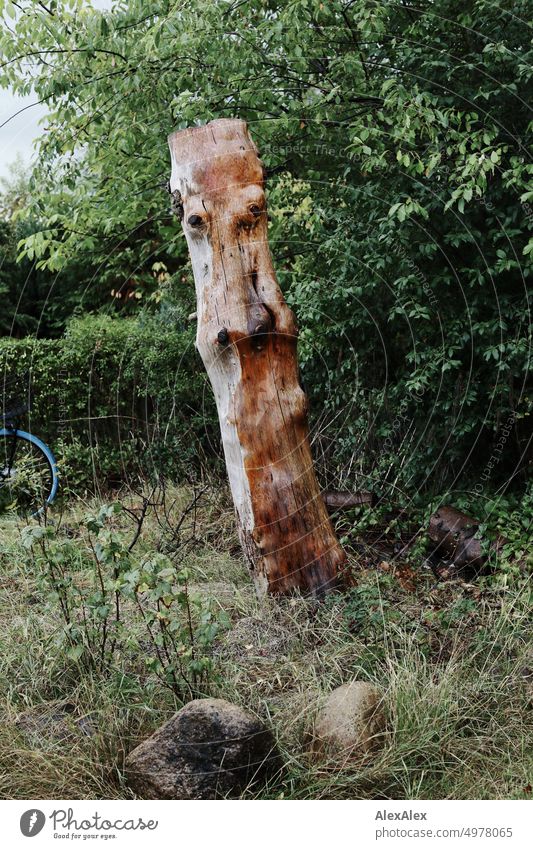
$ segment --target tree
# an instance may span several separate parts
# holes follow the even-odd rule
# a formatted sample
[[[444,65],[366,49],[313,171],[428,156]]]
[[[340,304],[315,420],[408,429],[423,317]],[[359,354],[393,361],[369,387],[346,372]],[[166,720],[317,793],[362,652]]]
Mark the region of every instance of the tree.
[[[103,291],[97,292],[91,286],[91,278],[95,270],[89,262],[80,262],[81,257],[77,256],[65,263],[60,276],[41,263],[39,269],[34,250],[28,255],[20,256],[18,248],[22,241],[35,237],[43,239],[43,215],[36,220],[28,213],[31,206],[30,194],[31,172],[18,154],[13,163],[9,166],[7,175],[0,178],[0,293],[3,299],[3,307],[0,319],[0,330],[3,334],[19,338],[29,335],[44,337],[57,337],[63,332],[74,311],[97,309],[110,300]]]
[[[296,349],[297,331],[293,313],[286,304],[277,283],[268,246],[263,168],[243,121],[222,119],[194,129],[175,133],[169,138],[172,161],[170,188],[186,234],[195,277],[198,321],[197,344],[212,385],[217,405],[229,479],[236,510],[240,540],[260,593],[282,594],[298,588],[319,596],[339,584],[339,570],[346,558],[335,537],[314,473],[308,436],[306,396],[299,383]]]
[[[15,217],[17,213],[27,208],[29,201],[29,181],[30,177],[29,168],[25,166],[24,161],[20,153],[17,153],[15,159],[8,167],[8,175],[0,177],[0,217],[5,220],[9,220]]]
[[[185,249],[170,222],[162,190],[168,164],[164,140],[169,129],[193,126],[221,116],[245,118],[260,146],[269,175],[270,239],[277,249],[280,285],[301,326],[300,361],[313,408],[318,411],[320,448],[329,471],[351,487],[361,484],[408,501],[417,490],[466,489],[490,460],[503,423],[516,412],[503,463],[494,466],[491,486],[524,485],[533,405],[530,376],[531,331],[528,289],[531,254],[528,232],[532,206],[527,155],[530,121],[526,93],[531,82],[531,51],[525,24],[528,6],[519,0],[510,8],[482,0],[400,3],[251,0],[247,3],[147,0],[114,3],[113,12],[95,12],[80,2],[59,2],[45,9],[21,0],[19,13],[2,35],[3,81],[26,94],[32,85],[51,110],[29,205],[48,215],[41,233],[27,238],[25,250],[35,250],[39,261],[56,270],[72,256],[90,257],[103,272],[126,279],[138,268],[148,275],[152,261],[185,265]]]

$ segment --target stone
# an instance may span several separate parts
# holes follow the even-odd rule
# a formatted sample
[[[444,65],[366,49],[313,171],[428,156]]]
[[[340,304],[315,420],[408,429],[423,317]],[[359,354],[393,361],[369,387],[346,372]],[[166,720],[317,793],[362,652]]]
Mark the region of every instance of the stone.
[[[279,766],[276,748],[272,734],[258,719],[241,708],[223,699],[205,698],[189,702],[150,737],[134,749],[126,759],[126,779],[136,794],[144,799],[212,799],[239,796],[246,787],[265,777]]]
[[[312,748],[315,754],[325,756],[341,756],[352,761],[363,760],[378,748],[383,739],[386,726],[386,718],[381,694],[374,686],[367,682],[355,680],[337,688],[331,692],[325,704],[319,712],[314,726]]]

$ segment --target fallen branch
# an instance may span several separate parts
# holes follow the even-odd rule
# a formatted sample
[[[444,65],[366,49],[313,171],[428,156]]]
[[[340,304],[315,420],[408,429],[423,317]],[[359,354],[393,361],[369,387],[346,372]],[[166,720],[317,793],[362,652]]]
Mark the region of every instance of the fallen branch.
[[[353,493],[349,493],[336,491],[328,491],[323,493],[323,499],[326,506],[329,511],[342,510],[348,509],[365,504],[374,505],[375,501],[375,497],[373,493],[366,491],[358,491]]]

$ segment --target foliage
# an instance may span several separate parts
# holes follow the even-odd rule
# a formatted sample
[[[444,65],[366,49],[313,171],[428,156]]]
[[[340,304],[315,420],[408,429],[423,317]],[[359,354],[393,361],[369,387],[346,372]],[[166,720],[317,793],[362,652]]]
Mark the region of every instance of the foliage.
[[[354,588],[350,589],[346,595],[346,602],[343,614],[350,632],[357,635],[361,639],[371,642],[374,647],[382,639],[385,632],[385,623],[389,624],[395,617],[388,600],[383,594],[383,585],[387,579],[374,582],[365,582]]]
[[[205,377],[198,367],[193,344],[192,330],[178,311],[169,307],[158,315],[126,319],[92,316],[71,320],[64,336],[57,340],[27,338],[19,340],[0,339],[0,375],[21,379],[29,369],[31,376],[31,411],[28,422],[29,429],[49,442],[58,458],[63,492],[66,488],[80,495],[86,490],[92,492],[100,486],[115,487],[127,481],[132,486],[138,478],[162,475],[189,478],[198,469],[206,450],[217,453],[218,439],[213,419],[211,396],[204,391]]]
[[[8,175],[0,177],[0,217],[4,220],[8,221],[16,218],[18,213],[22,213],[28,206],[30,199],[29,183],[30,177],[29,169],[25,165],[23,159],[19,151],[14,161],[8,167]]]
[[[298,597],[257,606],[238,549],[230,511],[196,517],[196,495],[190,529],[174,513],[151,515],[149,497],[133,508],[122,491],[123,510],[100,502],[81,520],[72,499],[58,525],[20,528],[14,515],[0,518],[4,637],[0,662],[3,713],[0,734],[0,771],[9,776],[4,795],[71,798],[123,797],[123,756],[197,690],[210,690],[273,720],[285,766],[280,786],[265,789],[264,796],[299,798],[522,798],[531,792],[531,752],[523,747],[531,735],[530,560],[532,493],[525,483],[531,452],[530,306],[531,216],[528,96],[532,73],[526,2],[347,0],[234,0],[114,0],[111,11],[93,10],[88,0],[0,0],[5,25],[0,34],[0,83],[49,106],[35,168],[28,180],[17,168],[2,190],[0,236],[1,334],[0,351],[2,374],[32,374],[33,400],[29,428],[49,441],[60,459],[63,492],[76,493],[197,476],[200,463],[220,456],[215,410],[194,346],[193,291],[180,224],[169,214],[167,133],[220,117],[246,118],[267,170],[271,244],[281,286],[299,320],[301,373],[314,411],[312,438],[322,483],[335,488],[370,488],[382,499],[377,507],[346,513],[337,526],[359,584],[317,607]],[[370,680],[385,691],[391,742],[367,764],[327,771],[309,759],[303,729],[311,704],[351,678]],[[472,583],[438,583],[424,562],[427,519],[437,505],[450,502],[481,519],[480,531],[487,544],[505,535],[491,574]],[[22,708],[54,705],[59,699],[91,719],[98,733],[68,746],[29,741],[18,719]],[[240,652],[218,651],[219,679],[211,668],[214,640],[226,624],[222,605],[233,619],[286,632],[282,649],[246,644]],[[381,544],[393,551],[418,534],[408,554],[381,561]],[[179,547],[185,533],[190,543],[186,559]]]
[[[0,316],[0,332],[5,335],[20,337],[37,332],[40,328],[40,320],[43,316],[44,306],[51,287],[52,275],[47,271],[36,272],[32,264],[28,260],[17,263],[16,243],[23,233],[10,222],[0,221],[0,295],[2,299],[2,312]],[[49,315],[45,322],[45,330],[52,330],[48,321]]]
[[[498,498],[496,503],[490,502],[483,506],[488,520],[480,523],[479,533],[487,545],[489,561],[492,571],[491,582],[504,587],[510,584],[529,583],[533,572],[533,553],[531,544],[533,525],[533,486],[530,482],[523,496],[519,501],[512,498]]]
[[[74,544],[60,536],[52,526],[28,525],[22,530],[22,545],[32,554],[33,564],[49,603],[55,608],[63,621],[63,628],[57,636],[60,647],[65,644],[66,655],[70,660],[101,672],[108,672],[122,654],[137,655],[142,649],[143,640],[131,625],[131,613],[124,615],[129,602],[144,625],[144,640],[150,646],[145,661],[147,669],[178,696],[197,694],[210,678],[212,666],[209,650],[224,621],[201,597],[190,592],[188,586],[189,573],[186,568],[179,568],[164,554],[156,552],[137,558],[125,541],[124,533],[113,527],[113,517],[122,509],[118,502],[100,507],[95,515],[86,516],[83,523],[87,545]]]
[[[135,0],[114,3],[112,11],[99,12],[76,0],[45,6],[19,2],[20,13],[2,35],[3,82],[26,94],[31,84],[50,109],[27,214],[42,221],[42,229],[24,239],[22,253],[48,269],[62,269],[67,262],[87,260],[98,269],[100,283],[121,280],[143,299],[153,290],[152,264],[161,261],[173,274],[185,261],[184,245],[160,187],[168,175],[167,131],[234,114],[247,119],[270,174],[271,239],[284,289],[300,320],[302,372],[316,411],[317,438],[328,464],[324,474],[348,484],[362,480],[389,495],[461,484],[487,463],[508,416],[514,415],[513,432],[505,447],[507,462],[494,466],[492,484],[506,483],[508,467],[523,468],[529,457],[531,395],[527,375],[531,339],[526,287],[530,271],[527,225],[532,213],[525,156],[530,120],[523,96],[531,79],[524,2],[515,3],[512,10],[477,0],[458,6],[450,0],[415,5],[362,0],[356,4],[256,0],[243,4]],[[13,13],[13,3],[1,3],[6,16]]]
[[[81,309],[88,310],[99,308],[110,303],[104,288],[96,291],[91,284],[94,271],[88,263],[69,262],[58,276],[46,268],[37,269],[37,260],[26,257],[17,259],[17,245],[22,239],[31,237],[42,229],[40,221],[31,217],[28,213],[30,203],[29,174],[20,159],[16,159],[11,167],[9,176],[0,178],[0,292],[3,308],[0,317],[0,333],[18,338],[28,335],[37,335],[41,337],[55,337],[60,335],[74,312]]]

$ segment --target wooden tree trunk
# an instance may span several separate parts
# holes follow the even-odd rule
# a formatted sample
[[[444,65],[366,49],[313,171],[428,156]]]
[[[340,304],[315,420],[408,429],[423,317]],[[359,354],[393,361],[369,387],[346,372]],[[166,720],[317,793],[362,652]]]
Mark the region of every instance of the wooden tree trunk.
[[[229,479],[237,517],[239,536],[259,593],[282,594],[296,588],[318,596],[339,583],[345,555],[334,534],[314,473],[308,436],[307,399],[299,383],[297,359],[297,330],[293,314],[285,302],[274,273],[267,237],[267,219],[262,165],[244,120],[220,119],[201,127],[174,133],[169,137],[172,165],[170,184],[174,208],[181,217],[193,267],[197,299],[197,345],[215,394]]]

